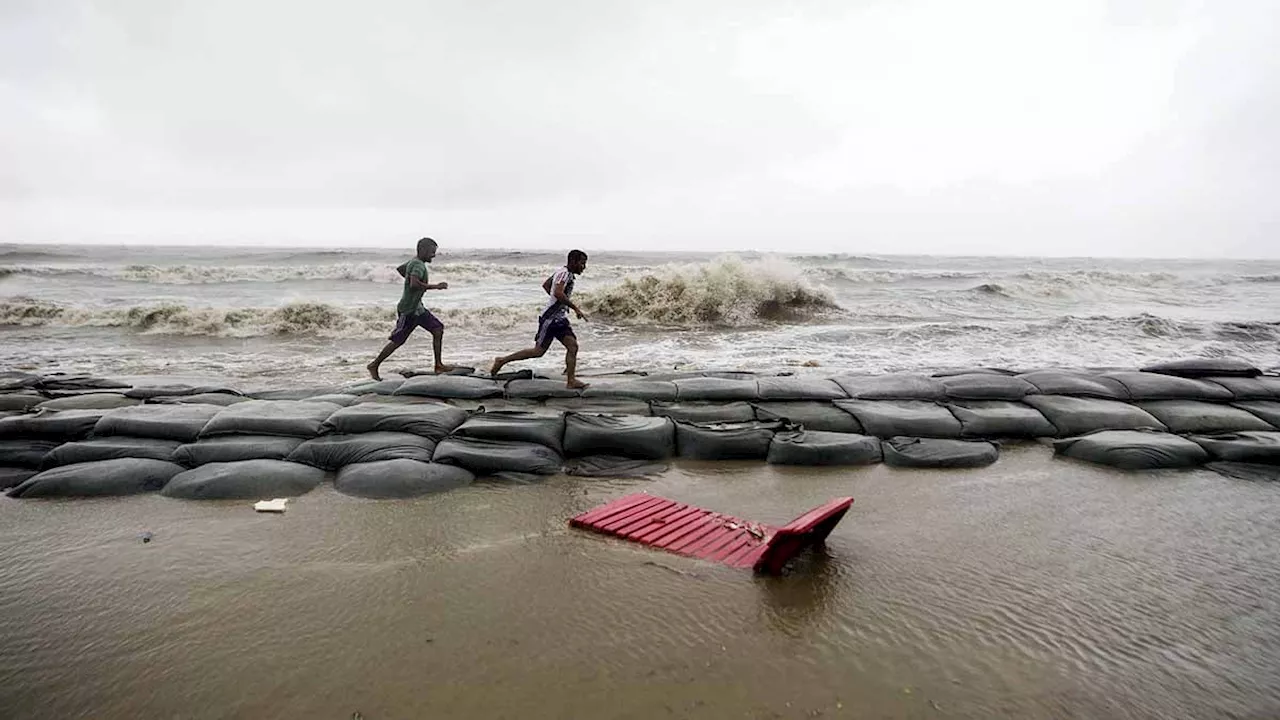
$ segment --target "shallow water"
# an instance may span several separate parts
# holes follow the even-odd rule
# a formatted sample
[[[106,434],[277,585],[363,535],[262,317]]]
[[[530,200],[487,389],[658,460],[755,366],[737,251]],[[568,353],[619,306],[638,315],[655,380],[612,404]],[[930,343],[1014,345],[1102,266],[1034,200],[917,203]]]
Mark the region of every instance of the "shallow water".
[[[284,516],[254,514],[248,502],[185,502],[154,496],[74,501],[0,501],[0,717],[352,717],[631,717],[1020,717],[1273,717],[1280,714],[1280,485],[1232,481],[1205,471],[1128,474],[1052,459],[1044,446],[1011,446],[994,467],[965,471],[902,471],[883,466],[834,470],[775,468],[756,463],[681,463],[656,480],[605,481],[558,477],[531,486],[490,483],[412,501],[375,502],[341,496],[329,486],[293,501]],[[786,577],[768,578],[651,551],[565,527],[568,516],[637,489],[759,520],[780,523],[836,495],[853,494],[858,501],[820,554],[807,557]]]

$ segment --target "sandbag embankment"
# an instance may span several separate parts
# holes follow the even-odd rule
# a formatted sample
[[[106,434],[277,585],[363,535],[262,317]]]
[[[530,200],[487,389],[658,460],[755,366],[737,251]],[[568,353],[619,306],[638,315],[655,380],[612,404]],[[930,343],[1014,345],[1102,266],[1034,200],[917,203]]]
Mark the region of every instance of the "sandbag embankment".
[[[766,458],[768,463],[782,465],[823,466],[839,466],[873,464],[881,461],[883,457],[880,439],[867,435],[801,429],[797,430],[783,430],[775,433],[770,442]]]
[[[422,375],[407,379],[394,391],[392,395],[410,395],[436,398],[477,399],[499,398],[503,396],[503,385],[493,380],[484,378],[448,375]]]
[[[564,414],[559,412],[499,411],[476,413],[455,429],[453,437],[474,438],[503,441],[534,442],[552,449],[559,453],[563,453],[563,438],[566,424]]]
[[[1205,434],[1244,431],[1268,431],[1277,429],[1246,410],[1224,404],[1190,400],[1162,400],[1142,402],[1139,406],[1163,423],[1170,432],[1181,434],[1198,433]]]
[[[668,403],[655,401],[649,405],[653,416],[667,417],[677,422],[704,423],[719,423],[750,422],[756,420],[756,412],[753,406],[745,401]]]
[[[605,454],[645,460],[662,460],[675,455],[675,424],[669,418],[613,415],[600,415],[572,413],[566,416],[566,427],[564,437],[564,451],[571,456],[581,456]]]
[[[894,467],[929,468],[971,468],[982,467],[995,463],[999,456],[997,445],[985,441],[963,440],[943,438],[893,437],[882,442],[882,449],[885,464]]]
[[[9,491],[10,496],[21,498],[117,496],[159,491],[184,468],[176,464],[159,460],[129,458],[97,461],[62,466],[43,471],[29,478]]]
[[[335,478],[335,488],[344,494],[371,499],[393,499],[414,497],[451,490],[468,485],[474,480],[474,474],[464,468],[445,464],[405,459],[394,459],[345,465]]]
[[[968,438],[1027,438],[1052,437],[1057,434],[1057,428],[1039,411],[1025,403],[996,400],[952,400],[947,407],[961,424],[961,436]]]
[[[187,499],[263,499],[298,496],[309,492],[319,485],[326,474],[321,469],[297,463],[274,460],[248,460],[228,463],[210,463],[178,474],[164,487],[162,494],[168,497]]]
[[[1094,463],[1130,470],[1181,468],[1193,467],[1208,462],[1210,458],[1209,453],[1193,441],[1170,433],[1147,430],[1105,430],[1078,437],[1067,438],[1054,441],[1054,449],[1057,454]]]
[[[1164,432],[1165,427],[1159,420],[1139,407],[1124,402],[1094,398],[1051,395],[1032,395],[1024,398],[1024,402],[1042,413],[1045,418],[1055,426],[1059,438],[1081,435],[1103,430],[1155,429]]]

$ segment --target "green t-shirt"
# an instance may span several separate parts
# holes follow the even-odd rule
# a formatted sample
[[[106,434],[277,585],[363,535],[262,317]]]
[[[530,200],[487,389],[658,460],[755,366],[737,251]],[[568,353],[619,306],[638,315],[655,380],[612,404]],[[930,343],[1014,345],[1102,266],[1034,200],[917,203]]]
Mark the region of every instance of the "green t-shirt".
[[[422,303],[422,298],[425,291],[419,287],[414,287],[411,283],[411,278],[417,277],[425,284],[428,279],[428,272],[425,262],[415,257],[405,264],[406,269],[402,296],[397,307],[397,314],[402,315],[406,314],[417,315],[426,311]]]

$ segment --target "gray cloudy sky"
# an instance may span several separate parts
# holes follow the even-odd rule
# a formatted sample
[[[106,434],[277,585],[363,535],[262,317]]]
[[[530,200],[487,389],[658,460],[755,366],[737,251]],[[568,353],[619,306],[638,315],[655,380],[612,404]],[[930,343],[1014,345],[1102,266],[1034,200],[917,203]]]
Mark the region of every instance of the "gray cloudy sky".
[[[396,245],[424,232],[461,246],[554,247],[569,238],[596,249],[780,249],[794,251],[1278,257],[1280,220],[1280,4],[1271,0],[791,0],[483,0],[380,2],[205,0],[0,0],[0,239],[11,241],[251,242]]]

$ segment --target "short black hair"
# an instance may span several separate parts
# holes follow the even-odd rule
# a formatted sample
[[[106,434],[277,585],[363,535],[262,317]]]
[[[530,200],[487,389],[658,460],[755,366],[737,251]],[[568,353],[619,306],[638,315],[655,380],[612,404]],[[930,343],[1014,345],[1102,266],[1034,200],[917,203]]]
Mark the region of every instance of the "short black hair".
[[[588,259],[588,255],[583,251],[576,249],[569,251],[567,258],[567,264],[572,265],[579,261],[584,261]]]
[[[421,252],[426,247],[434,248],[438,246],[437,242],[433,239],[429,237],[423,237],[418,241],[417,246],[418,251]]]

